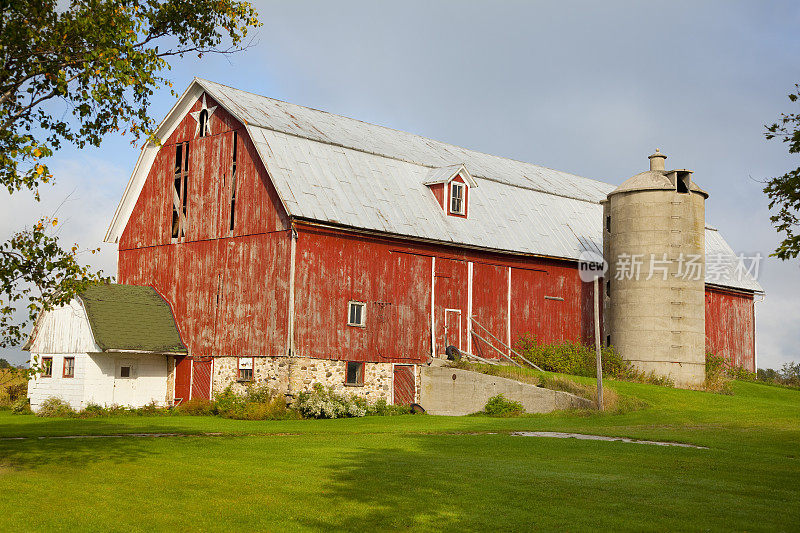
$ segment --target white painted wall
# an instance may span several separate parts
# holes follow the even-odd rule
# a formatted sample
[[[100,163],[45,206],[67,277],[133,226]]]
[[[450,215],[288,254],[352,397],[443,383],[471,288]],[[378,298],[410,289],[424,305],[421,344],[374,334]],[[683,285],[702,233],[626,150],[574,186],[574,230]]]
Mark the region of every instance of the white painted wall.
[[[36,376],[29,381],[28,392],[32,409],[36,411],[44,400],[51,397],[61,398],[77,410],[85,408],[90,402],[105,406],[115,405],[140,407],[154,401],[159,405],[167,405],[168,356],[160,354],[123,353],[103,352],[95,343],[85,311],[80,301],[76,299],[69,304],[47,312],[38,320],[30,348],[32,358],[53,357],[52,377]],[[72,378],[62,378],[64,358],[68,356],[75,357],[75,372]],[[119,374],[122,365],[131,367],[131,377],[124,378]]]

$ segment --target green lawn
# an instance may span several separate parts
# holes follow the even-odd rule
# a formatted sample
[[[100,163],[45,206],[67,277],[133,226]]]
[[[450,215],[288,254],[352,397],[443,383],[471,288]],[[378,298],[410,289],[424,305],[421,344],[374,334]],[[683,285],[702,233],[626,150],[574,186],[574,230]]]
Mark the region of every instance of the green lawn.
[[[620,394],[634,395],[648,402],[649,408],[620,415],[564,413],[509,419],[408,416],[319,421],[246,422],[204,417],[164,417],[73,420],[42,419],[0,412],[0,437],[25,436],[24,440],[0,440],[0,531],[36,529],[129,530],[304,530],[327,529],[362,531],[393,529],[460,530],[598,529],[657,530],[797,530],[800,526],[800,391],[736,382],[733,397],[629,383],[610,382]],[[708,450],[623,443],[509,436],[511,430],[559,430],[691,443],[707,446]],[[159,431],[193,436],[59,439],[35,439],[39,436],[116,434]]]

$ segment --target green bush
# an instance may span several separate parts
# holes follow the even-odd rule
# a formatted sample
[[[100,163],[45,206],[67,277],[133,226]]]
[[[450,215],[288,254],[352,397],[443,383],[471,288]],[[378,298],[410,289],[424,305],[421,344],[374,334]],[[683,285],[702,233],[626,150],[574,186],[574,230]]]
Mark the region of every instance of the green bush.
[[[506,399],[503,394],[499,394],[490,398],[484,408],[484,413],[489,416],[502,417],[507,417],[518,416],[525,413],[524,408],[520,402]]]
[[[366,416],[394,416],[408,414],[412,412],[409,404],[390,405],[385,399],[382,398],[371,404],[367,403],[366,408]]]
[[[302,392],[298,395],[297,408],[301,415],[306,418],[328,419],[365,416],[367,412],[364,401],[342,395],[336,394],[331,387],[325,387],[317,382],[311,392]]]
[[[596,377],[596,353],[594,347],[586,346],[577,342],[567,341],[551,344],[540,344],[535,336],[524,335],[517,341],[517,350],[527,359],[543,370],[553,372],[588,377]],[[621,380],[655,384],[665,386],[674,386],[673,382],[667,378],[656,376],[652,372],[648,374],[636,369],[633,364],[623,358],[614,350],[613,346],[602,346],[601,353],[603,374]]]
[[[213,404],[214,414],[227,418],[246,420],[277,420],[299,418],[299,414],[288,407],[284,396],[274,391],[265,385],[250,385],[242,395],[234,392],[232,386],[228,386],[223,392],[216,396]]]
[[[36,415],[40,417],[61,417],[63,418],[76,416],[76,411],[66,402],[60,398],[54,397],[50,397],[42,402]]]
[[[32,412],[30,407],[30,403],[28,398],[22,397],[12,404],[11,408],[12,414],[31,414]]]
[[[21,398],[25,398],[27,395],[27,382],[20,383],[16,383],[6,386],[6,394],[11,402],[15,402]]]
[[[181,415],[198,416],[209,416],[214,414],[214,406],[210,401],[203,399],[193,399],[181,404],[174,409]]]

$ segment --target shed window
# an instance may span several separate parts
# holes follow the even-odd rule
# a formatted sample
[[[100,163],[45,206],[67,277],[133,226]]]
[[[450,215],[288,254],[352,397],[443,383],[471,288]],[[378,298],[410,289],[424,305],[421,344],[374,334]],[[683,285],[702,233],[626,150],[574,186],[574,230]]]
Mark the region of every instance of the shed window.
[[[240,357],[238,360],[238,368],[237,381],[244,381],[248,382],[253,380],[253,357]]]
[[[346,378],[346,385],[353,385],[355,386],[364,384],[364,363],[360,362],[347,361]]]
[[[42,357],[41,370],[42,370],[41,375],[43,377],[52,377],[52,367],[53,361],[52,357]]]
[[[120,366],[120,378],[130,378],[131,376],[131,366],[127,365],[122,365],[124,366]]]
[[[465,185],[454,180],[451,184],[450,212],[454,214],[464,215],[464,195]]]
[[[348,308],[348,325],[352,326],[365,327],[365,304],[361,302],[350,301]]]
[[[63,367],[63,377],[68,378],[74,377],[75,365],[75,357],[65,357]]]

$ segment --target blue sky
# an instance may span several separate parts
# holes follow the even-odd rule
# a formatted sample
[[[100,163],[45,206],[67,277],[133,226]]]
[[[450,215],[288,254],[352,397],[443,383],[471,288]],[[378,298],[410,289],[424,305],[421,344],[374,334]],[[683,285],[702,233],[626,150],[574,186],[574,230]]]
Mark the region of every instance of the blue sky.
[[[800,79],[800,6],[794,2],[576,2],[470,2],[466,1],[384,2],[256,2],[264,26],[255,33],[251,47],[240,55],[177,59],[168,75],[181,91],[195,75],[272,97],[411,132],[485,152],[522,160],[617,184],[648,167],[647,156],[657,147],[668,155],[668,167],[694,169],[693,179],[710,193],[706,215],[737,252],[769,254],[780,240],[771,226],[761,180],[799,166],[800,158],[788,155],[784,144],[763,139],[763,125],[792,109],[786,96]],[[86,260],[112,274],[116,271],[116,248],[101,241],[139,152],[125,137],[109,137],[100,149],[63,149],[50,162],[58,183],[42,188],[42,202],[34,202],[28,193],[0,194],[0,239],[58,209],[62,238],[86,248],[101,246],[101,253]],[[759,279],[768,294],[757,306],[758,365],[775,368],[786,361],[800,360],[800,263],[768,259],[762,264]],[[150,114],[160,119],[176,101],[166,90],[155,96]],[[0,355],[16,362],[27,360],[27,353],[5,349]]]

